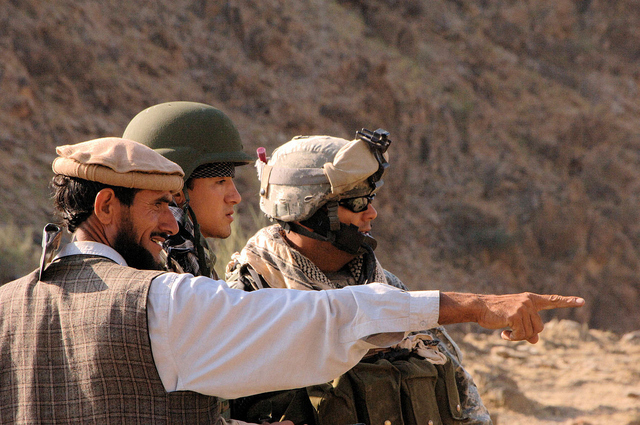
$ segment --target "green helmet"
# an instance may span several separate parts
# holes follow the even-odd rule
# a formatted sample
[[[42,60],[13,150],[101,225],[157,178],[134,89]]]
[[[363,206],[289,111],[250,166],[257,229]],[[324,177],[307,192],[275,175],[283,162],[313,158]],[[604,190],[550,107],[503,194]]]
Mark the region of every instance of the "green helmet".
[[[164,103],[152,106],[140,112],[133,118],[124,131],[123,138],[134,140],[151,148],[181,166],[185,174],[185,181],[196,168],[203,164],[221,162],[230,162],[236,165],[243,165],[253,162],[254,158],[243,151],[243,147],[238,130],[229,118],[221,111],[209,105],[193,102],[180,101]]]
[[[330,241],[345,251],[357,251],[361,241],[355,246],[343,246],[346,239],[353,238],[353,234],[349,233],[349,238],[340,237],[345,225],[340,223],[337,216],[337,207],[341,199],[372,196],[383,183],[381,179],[388,164],[385,152],[390,142],[386,131],[380,129],[373,132],[364,129],[356,134],[356,139],[351,141],[329,136],[298,136],[275,150],[267,163],[257,160],[257,165],[260,182],[260,208],[270,218],[278,221],[286,228],[317,239]],[[300,222],[313,230],[313,236],[294,222]]]

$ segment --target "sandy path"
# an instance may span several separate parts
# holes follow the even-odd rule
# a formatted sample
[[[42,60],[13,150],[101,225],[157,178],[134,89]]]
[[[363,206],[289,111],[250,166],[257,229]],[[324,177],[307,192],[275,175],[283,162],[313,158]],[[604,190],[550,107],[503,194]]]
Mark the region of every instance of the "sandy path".
[[[486,404],[494,416],[496,425],[562,424],[569,425],[640,425],[640,330],[620,337],[613,333],[587,329],[576,322],[566,321],[551,321],[546,326],[537,344],[503,342],[498,335],[470,333],[463,335],[454,335],[465,355],[464,363],[474,377]]]

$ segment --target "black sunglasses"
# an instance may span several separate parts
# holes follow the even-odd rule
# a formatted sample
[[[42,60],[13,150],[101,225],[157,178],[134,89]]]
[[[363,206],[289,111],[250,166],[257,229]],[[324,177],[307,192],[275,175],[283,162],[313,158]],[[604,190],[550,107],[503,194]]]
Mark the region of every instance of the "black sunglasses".
[[[365,211],[371,203],[375,197],[375,194],[370,194],[372,195],[358,197],[348,198],[337,201],[339,205],[344,207],[355,213],[357,213]]]

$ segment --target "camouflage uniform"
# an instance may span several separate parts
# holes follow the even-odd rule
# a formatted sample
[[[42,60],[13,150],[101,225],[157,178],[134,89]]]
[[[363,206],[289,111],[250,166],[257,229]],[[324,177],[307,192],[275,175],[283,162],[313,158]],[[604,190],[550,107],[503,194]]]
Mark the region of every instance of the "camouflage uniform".
[[[236,255],[227,268],[227,280],[231,286],[241,289],[252,290],[257,288],[274,286],[281,287],[282,283],[271,285],[256,271],[263,270],[266,264],[270,271],[278,270],[287,277],[280,281],[286,286],[298,289],[318,290],[336,288],[353,285],[358,281],[362,266],[367,263],[367,254],[357,257],[336,273],[326,274],[321,271],[309,260],[287,244],[282,227],[274,225],[261,230],[249,240],[242,252]],[[443,326],[423,332],[437,340],[437,347],[451,362],[455,371],[455,379],[459,396],[461,413],[465,420],[451,422],[459,424],[492,424],[491,418],[479,395],[478,390],[470,375],[461,364],[462,355],[458,347],[449,336]],[[381,268],[376,259],[376,268],[373,281],[381,281],[406,291],[406,287],[395,275]],[[276,282],[275,275],[271,273],[271,280]],[[291,258],[294,264],[288,263]]]
[[[356,224],[342,221],[339,216],[340,208],[345,208],[356,215],[362,213],[372,218],[371,201],[383,183],[382,178],[388,166],[389,133],[382,129],[372,132],[363,128],[352,141],[330,136],[298,136],[276,149],[270,158],[263,157],[256,164],[260,185],[260,207],[266,216],[278,223],[256,233],[228,267],[227,281],[235,281],[233,286],[247,290],[269,287],[305,290],[324,290],[374,282],[383,282],[402,289],[407,289],[397,277],[382,268],[373,252],[378,242]],[[259,421],[265,418],[279,420],[290,419],[297,423],[325,425],[364,423],[368,425],[390,423],[396,425],[490,424],[491,420],[473,381],[461,365],[461,352],[442,327],[410,335],[391,348],[372,350],[351,370],[328,383],[286,392],[265,394],[235,401],[232,414],[237,419]],[[303,253],[320,245],[329,250],[328,244],[345,253],[352,259],[336,272],[324,273]],[[288,244],[285,231],[309,238],[310,244],[295,250]]]

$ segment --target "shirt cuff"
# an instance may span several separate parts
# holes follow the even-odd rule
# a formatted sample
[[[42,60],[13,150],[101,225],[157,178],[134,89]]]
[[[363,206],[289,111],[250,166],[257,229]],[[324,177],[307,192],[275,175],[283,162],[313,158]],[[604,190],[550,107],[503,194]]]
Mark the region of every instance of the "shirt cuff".
[[[438,319],[439,321],[440,291],[436,290],[430,291],[408,291],[411,297],[410,302],[410,326],[411,330],[416,331],[430,329],[439,326]]]

